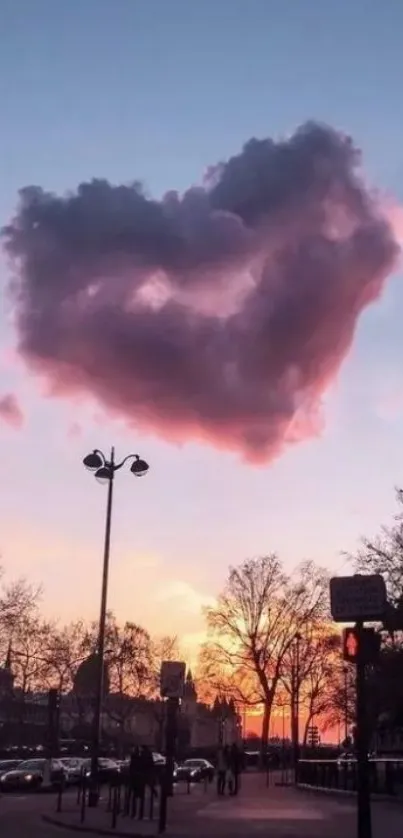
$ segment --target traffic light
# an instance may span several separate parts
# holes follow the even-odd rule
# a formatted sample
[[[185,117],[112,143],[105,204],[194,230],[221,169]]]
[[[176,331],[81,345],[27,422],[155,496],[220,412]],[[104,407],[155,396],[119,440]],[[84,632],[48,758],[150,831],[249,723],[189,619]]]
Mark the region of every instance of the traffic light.
[[[378,657],[380,649],[380,635],[376,633],[373,628],[360,628],[355,627],[343,629],[343,657],[346,661],[356,664],[358,663],[367,664],[375,663]]]
[[[346,661],[355,663],[357,662],[360,646],[360,642],[359,633],[356,628],[349,628],[343,630],[343,657]]]

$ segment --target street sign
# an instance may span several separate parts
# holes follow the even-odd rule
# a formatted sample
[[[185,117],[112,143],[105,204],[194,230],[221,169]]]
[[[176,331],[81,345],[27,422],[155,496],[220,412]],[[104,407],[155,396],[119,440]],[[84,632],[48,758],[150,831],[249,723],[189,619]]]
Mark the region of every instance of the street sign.
[[[384,578],[380,575],[358,575],[343,577],[335,577],[330,580],[330,591],[331,613],[334,621],[343,623],[358,622],[379,621],[383,619],[386,609],[386,592]]]
[[[161,666],[160,681],[160,686],[161,696],[167,698],[181,698],[183,695],[185,679],[186,666],[184,662],[172,661],[164,661]]]
[[[308,730],[308,743],[311,747],[315,747],[319,745],[320,744],[320,740],[319,731],[317,726],[310,726]]]

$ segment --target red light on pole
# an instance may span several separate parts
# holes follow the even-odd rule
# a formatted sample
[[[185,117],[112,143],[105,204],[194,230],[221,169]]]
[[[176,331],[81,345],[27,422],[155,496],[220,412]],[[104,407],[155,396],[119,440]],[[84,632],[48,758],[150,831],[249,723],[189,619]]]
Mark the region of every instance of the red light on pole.
[[[343,632],[343,656],[345,660],[352,662],[356,662],[358,657],[359,649],[359,640],[356,629],[345,629]]]
[[[375,663],[379,655],[380,647],[380,635],[372,628],[354,627],[343,630],[343,659],[349,662],[357,664],[359,658],[361,663],[366,664],[371,664]]]

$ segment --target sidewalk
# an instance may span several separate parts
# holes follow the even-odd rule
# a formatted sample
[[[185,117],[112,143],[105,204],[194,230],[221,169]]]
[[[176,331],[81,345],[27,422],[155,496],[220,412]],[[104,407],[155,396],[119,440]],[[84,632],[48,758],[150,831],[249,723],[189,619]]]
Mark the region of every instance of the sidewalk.
[[[238,798],[217,798],[214,787],[210,787],[206,794],[201,786],[195,786],[189,796],[182,789],[169,801],[168,820],[166,835],[175,838],[257,838],[261,835],[265,838],[341,838],[356,838],[356,801],[350,798],[346,799],[315,795],[289,787],[280,787],[273,784],[267,789],[265,777],[257,774],[245,775],[242,779],[242,787]],[[155,807],[154,822],[133,820],[119,816],[116,829],[112,830],[110,813],[105,814],[106,800],[98,810],[87,810],[84,828],[96,834],[112,834],[118,836],[143,836],[156,835],[158,831],[158,803]],[[389,838],[403,838],[403,809],[392,804],[374,802],[372,807],[373,817],[373,838],[383,838],[386,832]],[[47,812],[49,818],[68,829],[80,829],[79,812],[72,799],[63,813]]]
[[[145,803],[143,820],[119,814],[114,828],[112,814],[106,810],[108,794],[105,789],[98,807],[93,809],[85,808],[85,820],[82,823],[80,805],[77,805],[75,793],[64,794],[61,813],[56,812],[55,798],[49,800],[50,805],[43,811],[43,820],[50,824],[61,826],[72,831],[102,835],[129,836],[133,838],[137,836],[149,836],[158,834],[159,799],[154,800],[153,816],[150,820],[150,805],[148,796]],[[191,831],[195,816],[215,798],[215,787],[209,787],[206,791],[204,785],[198,785],[193,787],[190,794],[187,794],[186,786],[181,785],[174,797],[168,800],[167,835],[177,834],[179,828],[185,828],[185,833]]]

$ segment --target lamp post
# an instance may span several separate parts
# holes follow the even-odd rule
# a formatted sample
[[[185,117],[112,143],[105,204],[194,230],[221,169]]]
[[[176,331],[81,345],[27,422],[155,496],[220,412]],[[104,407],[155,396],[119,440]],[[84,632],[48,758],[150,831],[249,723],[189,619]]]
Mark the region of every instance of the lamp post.
[[[83,461],[85,467],[94,473],[97,480],[108,485],[103,561],[102,585],[96,663],[95,705],[94,710],[91,758],[90,788],[88,802],[89,807],[98,805],[99,794],[97,778],[98,772],[98,764],[104,679],[104,654],[107,600],[110,544],[114,478],[116,471],[120,470],[128,461],[133,460],[130,469],[131,473],[138,477],[145,475],[150,467],[138,454],[129,454],[120,462],[116,464],[114,448],[112,447],[109,460],[100,450],[96,449],[85,457]]]

